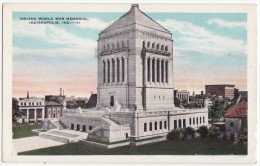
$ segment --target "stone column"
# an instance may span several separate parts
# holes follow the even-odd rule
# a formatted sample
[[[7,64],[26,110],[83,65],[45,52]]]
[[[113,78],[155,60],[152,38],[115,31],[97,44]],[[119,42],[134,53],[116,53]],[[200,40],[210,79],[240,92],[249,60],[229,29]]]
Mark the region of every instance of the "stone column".
[[[44,107],[42,110],[42,120],[44,121],[45,114]]]
[[[117,64],[118,66],[117,62],[117,58],[115,58],[115,64],[114,62],[115,66],[115,83],[117,83],[117,76],[118,78],[117,73],[117,68],[118,70]]]
[[[118,80],[119,84],[121,81],[121,66],[122,62],[121,64],[121,58],[119,58],[118,61],[118,67],[119,73],[118,71],[118,76],[119,80],[118,78],[119,82]]]
[[[125,69],[124,71],[125,75],[124,73],[125,79],[125,83],[129,82],[128,81],[127,78],[128,80],[128,70],[127,72],[128,66],[128,58],[125,58],[125,67],[124,65]]]
[[[27,117],[27,122],[29,122],[29,109],[26,109],[27,113],[26,112],[27,116],[26,119]]]
[[[152,61],[150,57],[149,58],[149,64],[147,66],[149,65],[149,71],[150,69],[149,74],[149,78],[150,78],[149,82],[151,83],[152,77],[152,72],[151,65]]]
[[[112,80],[113,82],[112,77],[112,60],[112,59],[108,61],[110,61],[109,66],[110,64],[110,84],[112,84]]]

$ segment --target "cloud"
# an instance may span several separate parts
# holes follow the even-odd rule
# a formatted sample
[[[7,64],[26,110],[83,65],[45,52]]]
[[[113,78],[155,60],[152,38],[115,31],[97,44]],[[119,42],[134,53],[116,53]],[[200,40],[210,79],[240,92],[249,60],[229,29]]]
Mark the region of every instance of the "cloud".
[[[26,48],[14,47],[14,55],[34,55],[55,56],[71,56],[75,57],[90,56],[95,56],[95,49],[97,45],[96,41],[80,37],[73,34],[69,32],[64,29],[57,27],[53,25],[45,24],[28,24],[28,22],[21,21],[17,20],[19,21],[14,21],[13,26],[13,35],[21,37],[31,37],[38,38],[48,43],[50,43],[56,46],[56,48],[41,49],[35,48],[30,49]]]
[[[173,32],[173,37],[176,33],[180,34],[177,41],[176,42],[175,48],[174,46],[175,51],[187,51],[191,52],[192,51],[204,54],[217,56],[234,55],[246,55],[247,50],[246,49],[247,47],[245,41],[241,40],[238,40],[218,35],[205,29],[205,28],[198,26],[186,21],[180,21],[173,19],[166,19],[162,21],[159,20],[158,23],[161,23],[160,24],[168,29]]]
[[[246,29],[247,24],[245,23],[247,22],[239,22],[229,21],[223,20],[219,18],[215,18],[210,20],[209,19],[208,24],[212,25],[210,24],[216,24],[221,27],[232,28],[240,27]]]
[[[76,24],[76,26],[83,28],[88,28],[96,30],[102,30],[104,29],[113,22],[115,21],[115,20],[108,22],[106,22],[102,20],[95,18],[89,18],[89,20],[87,21],[81,21],[80,24]]]

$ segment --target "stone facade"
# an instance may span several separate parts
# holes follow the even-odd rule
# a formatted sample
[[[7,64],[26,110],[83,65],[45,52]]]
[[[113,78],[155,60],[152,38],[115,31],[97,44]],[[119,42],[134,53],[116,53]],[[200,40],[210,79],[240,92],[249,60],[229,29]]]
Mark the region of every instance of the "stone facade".
[[[97,139],[108,142],[112,142],[126,140],[136,140],[160,136],[164,136],[171,130],[175,128],[184,128],[189,126],[197,128],[203,125],[208,126],[208,112],[207,108],[193,109],[185,109],[175,108],[174,104],[173,83],[173,45],[172,34],[140,10],[138,5],[132,5],[130,11],[125,14],[105,29],[99,34],[98,45],[98,76],[97,99],[97,106],[90,109],[63,109],[63,116],[59,120],[63,125],[72,130],[76,130],[89,133],[89,138]]]
[[[29,97],[28,95],[28,98],[20,98],[18,102],[19,108],[21,110],[22,114],[22,117],[17,121],[21,123],[28,122],[44,121],[44,117],[45,113],[44,110],[45,104],[44,99],[33,97]]]
[[[173,66],[172,57],[172,34],[138,9],[138,5],[132,5],[131,10],[109,26],[99,34],[98,45],[98,99],[97,107],[114,106],[116,101],[124,108],[132,110],[137,108],[143,110],[150,110],[154,107],[160,105],[164,105],[164,107],[173,108],[173,75],[172,70]]]

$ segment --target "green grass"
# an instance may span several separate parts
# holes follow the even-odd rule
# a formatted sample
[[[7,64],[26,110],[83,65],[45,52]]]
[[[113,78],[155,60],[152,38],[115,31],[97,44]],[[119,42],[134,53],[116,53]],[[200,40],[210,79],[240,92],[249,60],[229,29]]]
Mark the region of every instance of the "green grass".
[[[79,142],[77,143],[66,144],[61,146],[47,148],[41,149],[25,152],[19,153],[19,155],[196,155],[194,154],[201,155],[247,155],[247,145],[236,144],[228,143],[223,143],[212,141],[208,141],[196,140],[194,141],[190,140],[188,141],[166,141],[150,144],[135,147],[131,146],[120,147],[112,149],[105,149],[90,145],[87,145]]]
[[[16,126],[12,128],[13,134],[13,139],[21,138],[26,137],[35,136],[39,134],[36,133],[34,133],[33,134],[32,129],[38,129],[42,128],[42,125],[40,124],[36,124],[34,125],[18,126]]]

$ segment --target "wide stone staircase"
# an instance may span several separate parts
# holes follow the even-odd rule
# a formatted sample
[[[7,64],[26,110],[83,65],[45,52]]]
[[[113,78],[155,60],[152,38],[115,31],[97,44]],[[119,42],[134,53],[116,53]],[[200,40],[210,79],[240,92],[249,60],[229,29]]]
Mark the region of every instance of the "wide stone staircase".
[[[46,132],[39,133],[39,136],[43,138],[49,139],[60,142],[67,143],[78,142],[80,140],[87,139],[88,135],[88,133],[82,132],[71,130],[61,129],[63,130],[53,129]]]

